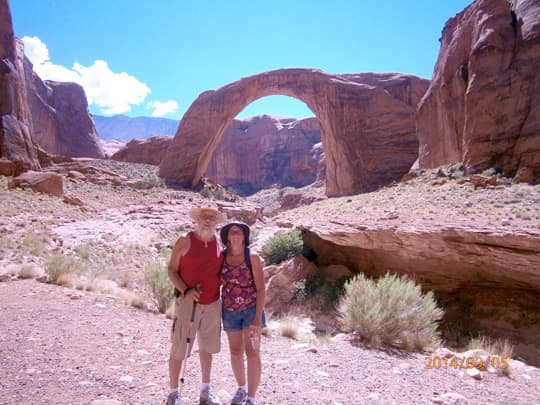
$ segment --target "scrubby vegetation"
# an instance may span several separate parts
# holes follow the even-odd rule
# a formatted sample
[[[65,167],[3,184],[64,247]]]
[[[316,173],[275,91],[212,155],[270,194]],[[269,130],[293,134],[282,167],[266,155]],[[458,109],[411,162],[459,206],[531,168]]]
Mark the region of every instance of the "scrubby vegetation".
[[[267,242],[263,247],[263,256],[265,257],[267,264],[277,264],[303,252],[303,240],[299,229],[287,232],[281,232],[276,234],[271,238]]]
[[[409,350],[414,349],[420,349],[438,341],[437,321],[441,319],[443,312],[438,308],[431,291],[423,294],[419,286],[409,279],[388,274],[377,280],[367,278],[361,273],[345,283],[345,292],[340,306],[343,317],[343,326],[348,331],[354,331],[367,340],[374,347],[393,346]]]

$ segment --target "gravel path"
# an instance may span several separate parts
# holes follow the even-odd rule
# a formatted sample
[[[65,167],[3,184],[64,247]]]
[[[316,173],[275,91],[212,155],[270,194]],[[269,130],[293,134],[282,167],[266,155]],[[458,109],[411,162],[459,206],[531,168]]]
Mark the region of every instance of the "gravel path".
[[[90,404],[98,400],[117,400],[110,404],[162,404],[166,393],[169,320],[162,315],[121,305],[114,297],[25,280],[0,283],[0,404]],[[477,380],[467,375],[465,371],[451,368],[426,369],[426,355],[371,350],[351,342],[350,337],[342,335],[326,343],[303,342],[273,335],[263,338],[263,378],[259,393],[260,404],[430,404],[434,403],[507,404],[540,404],[540,370],[512,360],[512,378],[498,376],[487,372],[482,372],[483,380]],[[228,400],[235,384],[228,362],[228,347],[223,334],[223,350],[216,356],[213,374],[214,384],[223,400]],[[197,355],[189,362],[184,393],[185,403],[196,403],[199,377]]]

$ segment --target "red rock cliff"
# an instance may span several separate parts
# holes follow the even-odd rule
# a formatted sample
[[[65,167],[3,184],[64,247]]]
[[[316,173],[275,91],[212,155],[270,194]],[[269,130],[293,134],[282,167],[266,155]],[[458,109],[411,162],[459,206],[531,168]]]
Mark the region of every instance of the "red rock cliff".
[[[478,0],[445,24],[441,40],[441,48],[430,87],[418,108],[417,129],[420,145],[419,164],[421,168],[429,168],[462,161],[469,172],[476,172],[493,167],[508,175],[518,174],[520,179],[538,183],[540,176],[540,2],[527,0]]]

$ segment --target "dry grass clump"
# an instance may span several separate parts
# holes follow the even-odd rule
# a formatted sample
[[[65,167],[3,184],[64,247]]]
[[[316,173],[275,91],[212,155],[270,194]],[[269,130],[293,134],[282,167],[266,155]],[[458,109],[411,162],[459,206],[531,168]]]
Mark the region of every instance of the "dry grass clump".
[[[345,283],[345,292],[340,305],[345,330],[355,332],[367,340],[373,347],[392,346],[408,350],[415,349],[422,349],[427,346],[438,342],[439,337],[437,321],[442,318],[443,312],[437,305],[431,291],[423,295],[419,286],[409,279],[388,274],[376,281],[367,278],[361,273]]]
[[[484,336],[480,336],[476,338],[471,338],[467,346],[466,350],[474,350],[478,349],[483,350],[493,355],[497,355],[503,357],[512,358],[514,354],[514,346],[507,338],[503,339],[495,339]]]
[[[293,316],[287,315],[280,320],[278,330],[279,335],[296,340],[300,333],[300,329],[297,320]]]
[[[39,275],[38,272],[33,266],[29,265],[23,265],[20,269],[18,275],[19,278],[24,279],[28,279],[35,278]]]

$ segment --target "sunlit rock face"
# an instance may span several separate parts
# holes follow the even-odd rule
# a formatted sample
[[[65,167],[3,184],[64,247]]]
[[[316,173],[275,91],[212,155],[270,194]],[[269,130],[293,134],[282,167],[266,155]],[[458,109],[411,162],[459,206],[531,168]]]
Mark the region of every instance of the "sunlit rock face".
[[[416,106],[429,86],[429,81],[414,76],[390,73],[380,74],[373,73],[334,75],[311,69],[279,69],[244,78],[215,90],[202,93],[184,115],[172,143],[160,165],[159,175],[186,187],[195,187],[207,170],[213,153],[220,141],[224,131],[233,119],[248,105],[259,98],[270,95],[287,95],[303,101],[313,112],[319,123],[325,158],[327,195],[336,196],[371,190],[398,179],[407,172],[417,157],[418,151],[415,122]]]
[[[99,140],[94,123],[89,113],[87,100],[84,90],[79,84],[73,83],[49,81],[42,81],[31,69],[27,70],[27,79],[28,99],[34,125],[34,140],[47,152],[51,154],[70,157],[80,157],[105,158],[105,152]]]
[[[463,162],[468,172],[477,172],[489,168],[495,168],[507,176],[517,174],[519,180],[534,183],[540,182],[540,68],[540,2],[527,0],[477,0],[459,14],[447,21],[442,34],[441,48],[430,87],[419,106],[417,124],[418,136],[420,143],[419,164],[421,168],[431,168],[450,163]]]
[[[16,40],[14,36],[10,9],[7,0],[0,0],[0,158],[11,161],[13,167],[12,171],[15,175],[27,170],[40,168],[36,146],[32,138],[32,118],[27,101],[26,92],[24,52],[22,42]]]

